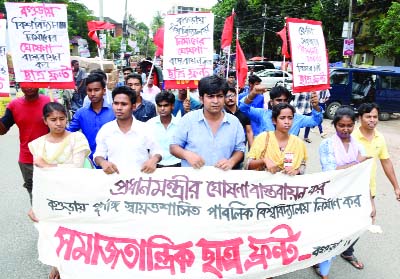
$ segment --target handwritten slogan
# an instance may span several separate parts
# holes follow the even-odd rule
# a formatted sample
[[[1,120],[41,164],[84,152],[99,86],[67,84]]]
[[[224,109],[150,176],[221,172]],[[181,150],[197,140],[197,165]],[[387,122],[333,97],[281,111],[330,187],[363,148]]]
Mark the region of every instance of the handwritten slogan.
[[[166,15],[165,20],[164,49],[163,75],[165,80],[199,80],[206,76],[212,75],[213,57],[213,35],[214,19],[212,13],[186,13],[184,14]]]
[[[8,95],[10,92],[9,79],[9,75],[7,63],[6,40],[6,20],[4,19],[0,19],[0,93],[4,93]]]
[[[61,4],[29,3],[14,3],[6,2],[5,4],[7,11],[8,24],[10,43],[12,50],[12,56],[14,64],[16,81],[21,82],[71,82],[73,79],[70,63],[68,30],[66,6]]]
[[[155,173],[148,175],[138,171],[126,174],[108,176],[100,170],[76,169],[34,169],[33,209],[40,221],[37,225],[39,232],[38,246],[40,259],[43,263],[59,267],[62,279],[98,278],[264,278],[275,276],[311,266],[344,251],[370,224],[369,177],[371,162],[365,162],[349,169],[294,177],[253,171],[222,171],[212,167],[195,170],[188,168],[157,169]]]
[[[302,92],[329,89],[329,79],[327,54],[324,37],[322,29],[321,22],[309,20],[304,20],[293,18],[288,18],[286,21],[288,25],[292,58],[293,78],[293,92]]]

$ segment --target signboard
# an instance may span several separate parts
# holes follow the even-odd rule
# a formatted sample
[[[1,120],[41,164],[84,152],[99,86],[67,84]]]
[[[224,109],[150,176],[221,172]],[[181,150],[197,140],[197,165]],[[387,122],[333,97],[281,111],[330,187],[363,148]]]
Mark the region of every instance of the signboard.
[[[62,82],[73,83],[73,77],[70,62],[70,56],[68,32],[66,5],[61,4],[41,3],[16,3],[6,2],[8,25],[10,44],[14,66],[15,76],[17,82],[23,82],[58,83]]]
[[[354,39],[344,39],[343,52],[343,56],[353,56],[354,54]]]
[[[213,167],[204,167],[199,170],[188,168],[170,168],[158,169],[152,174],[143,174],[139,170],[123,174],[107,175],[101,170],[61,168],[34,169],[33,209],[40,221],[37,225],[39,236],[38,244],[39,258],[43,263],[58,267],[63,279],[110,278],[172,278],[176,279],[263,278],[275,276],[311,266],[341,253],[371,225],[370,211],[369,177],[372,159],[348,169],[307,175],[293,176],[254,171],[223,171]]]
[[[293,91],[294,93],[315,91],[329,89],[329,81],[328,60],[324,37],[322,29],[321,22],[317,21],[292,18],[287,18],[286,20],[288,27],[292,60],[293,84]]]
[[[80,56],[83,57],[90,57],[90,52],[88,48],[88,43],[86,39],[81,39],[83,38],[79,39],[78,40],[78,51]]]
[[[198,80],[202,78],[213,74],[213,35],[214,17],[212,13],[187,13],[183,14],[166,15],[165,19],[163,77],[166,82],[166,88],[168,88],[168,81],[173,81],[172,84],[176,84],[176,81],[185,80],[189,81]]]
[[[353,31],[354,22],[351,22],[350,29],[351,30],[348,29],[349,23],[350,22],[344,22],[343,25],[342,34],[342,38],[348,38],[349,36],[352,37]],[[349,32],[350,31],[350,34]]]
[[[105,49],[106,47],[107,40],[106,38],[106,34],[104,33],[100,33],[99,36],[100,43],[100,47],[101,49]]]

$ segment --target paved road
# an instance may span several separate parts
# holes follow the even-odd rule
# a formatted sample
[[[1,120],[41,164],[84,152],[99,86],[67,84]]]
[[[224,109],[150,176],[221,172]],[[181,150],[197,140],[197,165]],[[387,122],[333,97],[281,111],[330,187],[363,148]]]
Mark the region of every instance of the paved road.
[[[21,187],[22,181],[17,162],[18,148],[18,131],[14,126],[6,136],[0,136],[0,194],[0,228],[1,232],[0,251],[0,279],[46,279],[49,267],[42,265],[37,259],[36,241],[37,237],[36,231],[26,214],[30,206],[27,192]],[[396,279],[400,278],[400,266],[399,262],[400,248],[399,234],[400,226],[400,203],[395,201],[392,189],[381,169],[378,167],[378,192],[376,200],[378,211],[378,221],[384,232],[380,235],[372,234],[368,232],[363,235],[356,246],[356,254],[365,264],[365,269],[361,271],[355,269],[338,257],[333,262],[330,278],[339,279],[370,279],[375,278]],[[400,120],[393,120],[386,122],[380,122],[381,130],[387,137],[392,159],[400,177],[400,148],[398,144],[398,138],[400,126]],[[310,157],[308,172],[319,171],[319,163],[316,153],[320,140],[319,135],[311,133],[312,144],[307,144]],[[300,271],[278,277],[280,279],[290,279],[317,278],[312,269],[308,268]],[[324,125],[330,134],[334,131],[326,119]]]

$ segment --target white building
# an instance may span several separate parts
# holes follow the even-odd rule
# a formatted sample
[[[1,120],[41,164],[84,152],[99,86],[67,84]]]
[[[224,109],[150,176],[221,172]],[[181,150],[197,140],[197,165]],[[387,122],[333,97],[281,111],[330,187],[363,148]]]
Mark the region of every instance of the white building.
[[[210,11],[212,6],[214,5],[216,1],[211,1],[213,0],[207,1],[203,1],[183,0],[173,0],[175,1],[171,1],[171,7],[167,12],[167,14],[178,14],[192,12],[199,12]]]

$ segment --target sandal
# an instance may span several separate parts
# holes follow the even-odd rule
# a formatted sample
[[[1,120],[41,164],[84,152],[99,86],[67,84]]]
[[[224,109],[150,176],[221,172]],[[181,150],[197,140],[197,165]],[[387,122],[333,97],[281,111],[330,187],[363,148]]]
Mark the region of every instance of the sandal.
[[[60,279],[60,275],[58,269],[56,267],[52,267],[51,272],[50,270],[49,277],[47,278],[52,279]]]
[[[364,267],[363,263],[358,260],[354,255],[348,256],[341,254],[340,256],[345,260],[350,263],[354,268],[355,266],[355,268],[360,270],[364,268]]]
[[[304,138],[304,141],[308,143],[311,143],[312,142],[310,138]]]

